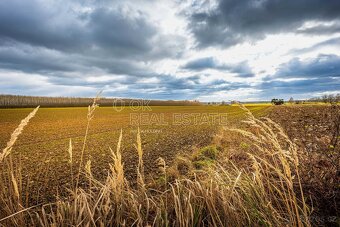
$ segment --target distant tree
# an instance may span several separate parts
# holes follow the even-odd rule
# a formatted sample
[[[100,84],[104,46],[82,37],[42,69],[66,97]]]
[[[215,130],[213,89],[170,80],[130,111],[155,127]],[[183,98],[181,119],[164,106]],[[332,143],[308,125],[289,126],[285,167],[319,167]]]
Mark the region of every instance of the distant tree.
[[[329,103],[333,104],[339,102],[339,98],[340,94],[333,95],[331,94],[329,95],[324,95],[321,97],[321,101],[325,103]]]
[[[289,100],[289,103],[292,104],[294,103],[294,100],[292,96]]]
[[[284,100],[282,99],[277,99],[275,98],[271,100],[271,103],[275,105],[280,105],[284,104]]]
[[[320,97],[315,97],[310,99],[309,101],[315,102],[319,102],[330,103],[332,104],[340,102],[340,94],[336,94],[332,95],[331,94],[329,95],[324,95]]]
[[[329,102],[328,101],[328,95],[323,95],[321,98],[321,100],[325,103]]]

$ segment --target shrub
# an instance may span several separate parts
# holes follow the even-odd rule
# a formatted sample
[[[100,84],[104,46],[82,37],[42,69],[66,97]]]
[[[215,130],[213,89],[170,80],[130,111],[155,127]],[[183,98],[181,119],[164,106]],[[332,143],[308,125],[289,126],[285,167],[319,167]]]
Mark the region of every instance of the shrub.
[[[275,105],[280,105],[284,104],[284,100],[282,99],[277,99],[275,98],[271,100],[271,103]]]

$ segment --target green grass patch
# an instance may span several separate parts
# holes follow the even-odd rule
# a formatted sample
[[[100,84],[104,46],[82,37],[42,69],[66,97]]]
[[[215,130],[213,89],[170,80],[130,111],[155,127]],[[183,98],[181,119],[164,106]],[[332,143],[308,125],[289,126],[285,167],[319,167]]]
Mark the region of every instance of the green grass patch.
[[[203,167],[207,167],[212,165],[216,159],[218,154],[218,150],[217,150],[216,146],[211,145],[202,148],[195,154],[194,155],[193,160],[193,164],[196,169],[202,169]]]

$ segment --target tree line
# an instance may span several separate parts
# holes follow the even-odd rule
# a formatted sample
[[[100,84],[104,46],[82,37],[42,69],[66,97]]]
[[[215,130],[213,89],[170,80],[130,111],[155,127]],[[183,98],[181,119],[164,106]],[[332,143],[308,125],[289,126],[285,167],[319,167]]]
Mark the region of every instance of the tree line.
[[[93,103],[93,98],[69,97],[54,97],[32,96],[10,95],[0,95],[0,108],[10,108],[35,107],[39,105],[42,107],[86,107]],[[200,101],[192,101],[186,100],[182,101],[168,100],[154,100],[132,99],[106,98],[100,98],[97,103],[101,106],[118,106],[139,105],[162,106],[174,106],[197,105],[201,105]]]
[[[326,103],[335,104],[340,103],[340,93],[336,94],[322,95],[324,96],[310,98],[309,100],[294,100],[292,96],[288,101],[291,104],[302,104],[314,102],[322,102]],[[282,99],[277,99],[275,98],[271,100],[271,103],[275,105],[280,105],[284,104],[284,100]]]
[[[318,97],[316,97],[309,100],[315,102],[334,103],[339,103],[340,101],[340,93],[336,94],[333,94],[325,95]]]

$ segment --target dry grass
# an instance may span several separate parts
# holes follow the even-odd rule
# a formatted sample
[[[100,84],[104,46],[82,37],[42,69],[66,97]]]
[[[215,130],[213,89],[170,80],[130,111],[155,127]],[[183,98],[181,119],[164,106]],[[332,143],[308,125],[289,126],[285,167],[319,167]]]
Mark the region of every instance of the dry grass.
[[[38,106],[24,119],[23,119],[19,125],[14,131],[11,136],[10,140],[8,141],[7,145],[0,154],[0,163],[9,155],[12,149],[14,144],[23,130],[25,126],[29,123],[30,119],[34,117],[39,108],[39,106]]]
[[[101,93],[100,91],[94,99],[92,105],[89,105],[88,108],[87,119],[87,123],[85,135],[81,152],[80,163],[79,167],[78,172],[76,183],[76,188],[78,188],[80,175],[82,166],[83,165],[84,153],[86,146],[87,139],[89,131],[90,125],[90,123],[94,116],[94,113],[98,105],[97,103],[100,98]],[[88,164],[90,164],[89,162]]]
[[[94,178],[91,172],[91,158],[84,167],[80,165],[79,174],[83,172],[89,180],[89,186],[84,188],[77,185],[75,189],[70,189],[70,194],[68,198],[58,198],[54,203],[42,205],[32,208],[27,208],[22,205],[21,199],[23,195],[19,185],[22,180],[20,172],[20,164],[15,167],[8,165],[6,171],[2,171],[0,181],[1,190],[0,213],[0,225],[7,226],[23,226],[28,225],[37,226],[286,226],[309,226],[309,212],[304,200],[298,172],[298,155],[297,148],[284,133],[280,126],[268,119],[260,120],[255,118],[246,108],[242,107],[247,113],[248,118],[246,122],[251,128],[247,131],[236,129],[225,129],[220,137],[228,131],[239,133],[250,140],[255,148],[254,152],[246,154],[251,165],[247,168],[241,167],[236,163],[224,158],[223,152],[219,153],[219,157],[203,170],[191,170],[190,177],[183,176],[172,181],[168,181],[169,168],[161,157],[157,163],[160,167],[160,175],[164,180],[161,185],[150,187],[144,176],[143,161],[142,139],[138,128],[136,149],[139,157],[136,168],[137,176],[137,188],[124,177],[124,166],[121,154],[121,146],[123,138],[123,132],[121,131],[115,153],[110,147],[112,162],[106,181],[102,182]],[[72,144],[70,140],[69,150],[71,167],[72,167]],[[94,111],[90,106],[88,122],[92,119]],[[87,127],[84,142],[83,151],[86,143]],[[299,191],[294,191],[297,183]]]

